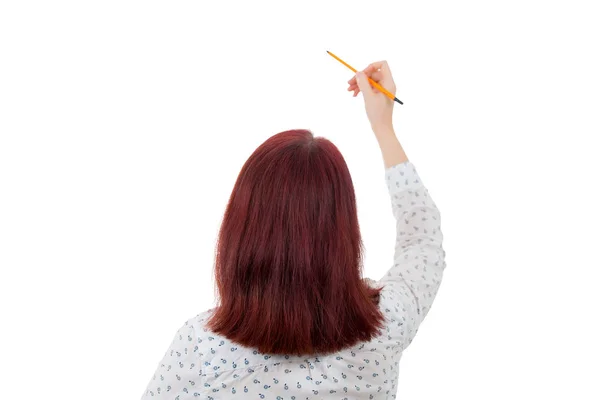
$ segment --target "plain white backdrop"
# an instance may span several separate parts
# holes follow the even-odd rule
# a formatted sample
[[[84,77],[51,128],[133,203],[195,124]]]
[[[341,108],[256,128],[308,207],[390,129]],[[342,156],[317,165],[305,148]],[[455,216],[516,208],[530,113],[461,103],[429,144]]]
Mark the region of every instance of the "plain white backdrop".
[[[287,129],[306,128],[333,141],[343,153],[353,176],[366,255],[365,276],[378,280],[391,265],[395,233],[380,152],[364,114],[362,96],[355,98],[345,89],[352,73],[325,53],[328,49],[359,69],[383,58],[390,63],[403,104],[395,107],[395,127],[400,140],[441,211],[447,261],[446,275],[434,307],[402,361],[398,399],[598,399],[600,322],[599,191],[600,78],[598,12],[594,1],[321,1],[158,2],[154,1],[1,1],[0,5],[0,292],[2,322],[0,347],[0,398],[89,399],[139,399],[179,325],[213,305],[213,251],[220,220],[238,172],[250,153],[271,135]]]

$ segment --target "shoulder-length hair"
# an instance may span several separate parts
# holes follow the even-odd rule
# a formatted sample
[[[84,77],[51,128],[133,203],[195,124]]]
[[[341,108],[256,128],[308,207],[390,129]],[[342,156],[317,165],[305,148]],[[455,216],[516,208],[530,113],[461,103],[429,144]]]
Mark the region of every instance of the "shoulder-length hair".
[[[257,349],[262,353],[307,355],[332,353],[377,336],[385,320],[378,306],[380,288],[372,288],[362,278],[363,245],[359,229],[354,188],[345,160],[335,145],[325,138],[315,137],[310,130],[290,130],[273,135],[256,149],[241,169],[225,211],[215,250],[215,276],[218,303],[206,324],[210,330],[244,346]]]

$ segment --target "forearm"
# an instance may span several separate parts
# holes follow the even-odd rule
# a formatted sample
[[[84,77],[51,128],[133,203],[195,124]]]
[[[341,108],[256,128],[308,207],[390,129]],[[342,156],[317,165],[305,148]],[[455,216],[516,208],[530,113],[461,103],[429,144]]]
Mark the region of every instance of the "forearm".
[[[384,128],[374,128],[373,130],[378,142],[384,162],[384,166],[386,169],[395,165],[409,161],[392,127],[386,127]]]

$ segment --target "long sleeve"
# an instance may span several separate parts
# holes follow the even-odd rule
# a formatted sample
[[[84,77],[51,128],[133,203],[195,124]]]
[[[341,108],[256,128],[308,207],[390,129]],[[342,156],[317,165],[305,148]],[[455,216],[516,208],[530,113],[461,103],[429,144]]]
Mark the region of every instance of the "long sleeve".
[[[384,307],[396,328],[404,349],[411,343],[420,325],[430,309],[438,291],[445,266],[445,252],[442,246],[443,237],[440,226],[440,212],[422,182],[413,164],[409,161],[386,168],[385,175],[391,200],[392,210],[396,224],[396,239],[393,265],[378,282],[385,287]]]
[[[188,320],[177,332],[170,345],[159,364],[142,397],[142,400],[184,400],[197,398],[197,392],[200,392],[201,367],[197,351],[197,343],[194,326]]]

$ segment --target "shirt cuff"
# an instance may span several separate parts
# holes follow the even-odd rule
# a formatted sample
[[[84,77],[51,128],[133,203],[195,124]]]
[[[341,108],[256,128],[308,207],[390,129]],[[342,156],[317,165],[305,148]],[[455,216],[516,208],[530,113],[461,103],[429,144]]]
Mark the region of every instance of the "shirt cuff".
[[[386,181],[388,188],[390,194],[398,193],[406,190],[419,188],[423,186],[423,185],[414,165],[409,161],[395,165],[386,169],[385,174]]]

